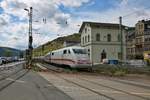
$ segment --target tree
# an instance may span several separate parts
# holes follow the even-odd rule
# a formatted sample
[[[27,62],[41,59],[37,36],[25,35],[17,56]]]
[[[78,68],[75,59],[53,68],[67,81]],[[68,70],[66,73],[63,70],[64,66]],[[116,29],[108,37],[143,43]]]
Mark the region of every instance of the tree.
[[[12,56],[14,54],[9,50],[7,49],[4,53],[5,56],[8,57]]]

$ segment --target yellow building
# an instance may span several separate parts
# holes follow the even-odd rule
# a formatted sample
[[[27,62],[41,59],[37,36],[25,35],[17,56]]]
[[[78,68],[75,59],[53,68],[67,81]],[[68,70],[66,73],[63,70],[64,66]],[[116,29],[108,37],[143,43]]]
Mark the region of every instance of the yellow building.
[[[136,45],[136,55],[140,55],[143,56],[144,52],[150,51],[150,20],[144,21],[146,20],[141,20],[143,21],[139,21],[136,25],[136,31],[135,29],[136,33],[135,38],[136,36],[135,40],[136,39],[135,47]]]

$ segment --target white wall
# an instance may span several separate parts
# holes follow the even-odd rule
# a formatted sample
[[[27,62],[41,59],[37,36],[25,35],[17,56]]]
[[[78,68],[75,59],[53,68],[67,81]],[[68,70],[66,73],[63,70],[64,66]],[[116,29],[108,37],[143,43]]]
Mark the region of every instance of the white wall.
[[[119,31],[119,27],[118,29],[112,29],[106,28],[108,29],[100,28],[90,28],[90,26],[85,25],[85,26],[83,29],[84,30],[84,28],[87,27],[86,28],[90,30],[91,31],[87,31],[87,34],[86,32],[85,34],[83,30],[83,32],[81,35],[81,46],[85,47],[86,49],[90,49],[90,54],[91,52],[90,56],[91,62],[93,57],[93,62],[96,63],[100,63],[101,59],[101,54],[103,50],[105,50],[107,54],[107,59],[114,60],[118,60],[119,58],[118,59],[118,54],[121,50],[121,44],[120,46],[121,42],[118,39],[118,35],[120,35]],[[123,57],[125,61],[126,59],[126,46],[125,35],[125,31],[123,31],[123,40],[124,44],[123,42],[124,47],[123,48],[124,55]],[[83,45],[82,38],[88,35],[89,34],[90,36],[90,42],[84,43]],[[111,34],[111,42],[108,42],[107,39],[107,34]],[[100,35],[100,41],[96,41],[96,34],[99,33]]]

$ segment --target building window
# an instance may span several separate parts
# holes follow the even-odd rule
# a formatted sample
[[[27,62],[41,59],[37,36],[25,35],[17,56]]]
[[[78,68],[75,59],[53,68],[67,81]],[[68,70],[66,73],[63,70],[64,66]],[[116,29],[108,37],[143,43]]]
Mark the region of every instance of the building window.
[[[84,45],[84,36],[82,40],[83,42]]]
[[[121,37],[119,33],[118,35],[118,41],[120,42],[121,41]]]
[[[85,28],[85,33],[87,33],[87,28]]]
[[[148,40],[148,38],[145,38],[145,42],[149,41]]]
[[[85,36],[85,44],[87,41],[87,36]]]
[[[120,51],[119,53],[118,51],[118,59],[121,59],[121,55],[122,56]]]
[[[96,35],[96,41],[100,41],[100,34],[98,32]]]
[[[88,42],[90,42],[90,36],[88,34]]]
[[[107,41],[110,42],[111,42],[111,34],[108,34],[107,37]]]

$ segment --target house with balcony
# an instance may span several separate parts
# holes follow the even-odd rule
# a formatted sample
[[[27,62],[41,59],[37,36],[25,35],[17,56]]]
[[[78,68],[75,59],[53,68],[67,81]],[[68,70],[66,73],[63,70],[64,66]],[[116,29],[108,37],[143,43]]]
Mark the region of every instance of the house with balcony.
[[[135,48],[136,46],[135,54],[137,59],[143,59],[143,53],[149,51],[150,51],[150,20],[140,20],[142,21],[138,21],[137,25],[136,23],[135,34]]]

